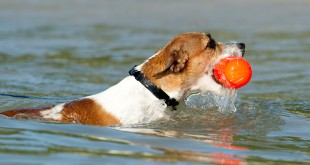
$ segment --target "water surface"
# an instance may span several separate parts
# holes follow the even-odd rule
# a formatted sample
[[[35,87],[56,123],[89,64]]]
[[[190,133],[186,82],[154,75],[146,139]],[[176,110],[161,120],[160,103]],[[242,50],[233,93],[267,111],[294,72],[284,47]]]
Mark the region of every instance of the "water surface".
[[[253,66],[253,77],[250,84],[239,90],[235,104],[237,112],[231,113],[221,113],[216,107],[192,107],[181,104],[177,112],[172,112],[170,120],[162,120],[147,124],[124,127],[97,127],[74,124],[62,124],[27,121],[18,121],[0,117],[0,164],[7,164],[141,164],[196,164],[200,163],[219,164],[251,164],[258,163],[281,164],[308,164],[310,160],[310,118],[309,65],[310,41],[309,2],[300,0],[294,1],[249,1],[239,0],[231,2],[223,1],[143,1],[139,0],[127,1],[73,1],[47,0],[43,1],[29,0],[22,3],[18,1],[2,0],[0,6],[0,111],[16,108],[35,107],[65,102],[99,92],[116,83],[126,76],[129,69],[152,55],[178,33],[190,31],[209,31],[218,41],[228,41],[232,40],[245,42],[247,47],[246,56]]]

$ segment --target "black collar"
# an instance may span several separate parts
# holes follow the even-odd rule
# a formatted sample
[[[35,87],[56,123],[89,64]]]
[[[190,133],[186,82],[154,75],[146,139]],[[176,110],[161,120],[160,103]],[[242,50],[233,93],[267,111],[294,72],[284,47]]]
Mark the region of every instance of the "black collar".
[[[162,99],[164,100],[167,106],[171,106],[173,109],[171,110],[176,110],[176,106],[180,103],[179,102],[175,100],[177,99],[171,98],[161,89],[155,86],[148,78],[144,76],[144,74],[134,68],[138,65],[135,65],[129,72],[130,75],[134,76],[137,81],[138,81],[143,85],[155,96],[159,99],[161,100]]]

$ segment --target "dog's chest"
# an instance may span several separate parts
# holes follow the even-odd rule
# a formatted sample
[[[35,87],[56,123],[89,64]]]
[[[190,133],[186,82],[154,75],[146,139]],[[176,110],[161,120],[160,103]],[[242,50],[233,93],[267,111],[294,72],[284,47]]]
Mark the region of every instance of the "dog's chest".
[[[106,111],[114,116],[120,120],[121,124],[127,125],[130,124],[147,123],[161,118],[165,116],[165,111],[167,107],[163,100],[159,100],[149,91],[140,83],[133,78],[135,77],[129,76],[114,86],[101,93],[86,97],[94,100],[103,107]]]

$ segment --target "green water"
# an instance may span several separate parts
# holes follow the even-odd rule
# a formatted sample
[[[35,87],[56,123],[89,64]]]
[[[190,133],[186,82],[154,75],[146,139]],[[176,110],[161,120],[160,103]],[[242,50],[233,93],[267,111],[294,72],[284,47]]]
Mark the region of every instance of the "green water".
[[[139,0],[125,1],[69,1],[52,0],[38,1],[33,0],[23,1],[1,0],[0,5],[0,111],[16,108],[37,107],[64,102],[100,92],[124,78],[132,66],[141,62],[152,55],[178,33],[193,31],[209,31],[217,41],[241,41],[246,43],[246,58],[253,66],[253,77],[250,84],[239,90],[235,105],[237,112],[230,114],[223,114],[215,108],[195,108],[181,105],[177,112],[172,112],[170,121],[162,120],[147,124],[128,127],[97,127],[74,124],[63,124],[26,121],[18,121],[0,117],[0,164],[175,164],[197,164],[201,163],[216,164],[310,164],[310,89],[309,85],[310,69],[310,20],[310,2],[305,0],[289,1],[247,1],[243,0],[231,1],[146,1]]]

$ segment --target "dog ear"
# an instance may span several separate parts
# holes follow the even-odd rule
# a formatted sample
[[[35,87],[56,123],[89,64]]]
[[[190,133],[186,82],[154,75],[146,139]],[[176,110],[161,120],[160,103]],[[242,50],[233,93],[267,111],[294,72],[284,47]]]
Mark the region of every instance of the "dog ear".
[[[175,73],[182,71],[186,66],[187,64],[188,58],[189,60],[188,53],[186,51],[182,50],[174,50],[169,56],[167,61],[165,71],[169,69],[171,71]]]

